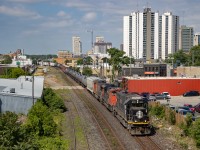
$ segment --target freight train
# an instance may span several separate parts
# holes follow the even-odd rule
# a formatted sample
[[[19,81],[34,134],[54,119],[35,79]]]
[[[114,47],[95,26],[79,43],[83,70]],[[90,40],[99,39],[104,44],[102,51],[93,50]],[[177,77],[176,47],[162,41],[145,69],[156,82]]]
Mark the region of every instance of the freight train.
[[[108,110],[112,112],[113,114],[120,122],[131,134],[132,135],[148,135],[152,134],[152,129],[153,129],[150,123],[148,113],[148,101],[143,97],[135,93],[128,93],[127,91],[123,91],[121,87],[120,87],[115,84],[106,83],[106,81],[98,77],[92,76],[88,77],[76,72],[71,69],[67,68],[64,72],[84,87],[98,100],[104,105],[106,106]]]

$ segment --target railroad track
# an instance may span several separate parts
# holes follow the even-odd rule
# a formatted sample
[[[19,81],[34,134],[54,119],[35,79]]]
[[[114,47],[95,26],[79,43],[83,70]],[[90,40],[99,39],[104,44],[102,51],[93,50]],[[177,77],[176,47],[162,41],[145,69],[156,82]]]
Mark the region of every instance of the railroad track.
[[[100,130],[103,137],[108,146],[108,149],[125,149],[124,145],[122,144],[120,140],[117,136],[108,122],[102,114],[96,108],[99,106],[95,106],[93,102],[94,100],[97,101],[92,95],[88,97],[87,95],[89,94],[87,90],[86,89],[84,90],[73,90],[75,94],[74,97],[76,96],[84,102],[86,107],[88,107],[88,111],[89,109],[92,115],[93,114],[95,121],[98,125],[99,130]],[[136,141],[140,148],[141,149],[146,150],[148,149],[161,150],[161,149],[158,144],[157,144],[148,136],[133,136],[134,141]],[[77,86],[77,84],[72,78],[66,77],[67,80],[70,86]],[[111,134],[113,135],[108,135]],[[113,142],[114,141],[116,142]]]
[[[159,145],[154,142],[151,138],[152,137],[146,136],[134,136],[134,138],[140,146],[142,149],[143,150],[150,150],[148,149],[157,150],[162,150]]]

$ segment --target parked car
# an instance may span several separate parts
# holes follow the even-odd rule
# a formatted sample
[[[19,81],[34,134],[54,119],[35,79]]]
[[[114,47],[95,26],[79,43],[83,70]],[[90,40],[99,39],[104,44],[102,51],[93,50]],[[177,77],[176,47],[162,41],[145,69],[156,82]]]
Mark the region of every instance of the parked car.
[[[157,100],[162,100],[166,99],[166,95],[162,94],[159,94],[155,95],[155,96]]]
[[[187,91],[189,92],[185,92],[183,95],[184,97],[189,96],[199,96],[200,94],[198,91]]]
[[[183,109],[188,111],[188,112],[192,113],[193,116],[194,114],[194,112],[190,110],[190,108],[186,106],[179,106],[176,111],[177,113],[178,111]]]
[[[184,104],[184,106],[189,108],[194,114],[195,112],[195,107],[194,107],[190,104]]]
[[[196,112],[200,113],[200,103],[198,103],[198,104],[194,106]]]
[[[167,92],[162,92],[162,95],[163,93],[166,97],[166,99],[171,99],[171,97],[169,93]]]
[[[149,101],[155,101],[156,99],[156,97],[148,92],[144,92],[140,94],[140,95],[144,97]]]
[[[147,97],[149,101],[156,101],[156,96],[152,94],[151,94]]]
[[[187,114],[191,114],[193,116],[195,115],[189,110],[182,109],[178,109],[178,113],[182,114],[182,116],[183,114],[185,118]]]
[[[142,92],[140,95],[144,97],[147,97],[151,94],[148,92]]]

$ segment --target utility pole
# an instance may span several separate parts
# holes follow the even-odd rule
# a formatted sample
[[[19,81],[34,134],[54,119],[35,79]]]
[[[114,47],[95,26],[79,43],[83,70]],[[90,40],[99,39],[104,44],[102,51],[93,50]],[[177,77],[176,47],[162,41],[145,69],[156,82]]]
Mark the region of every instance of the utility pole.
[[[91,33],[91,42],[92,54],[94,53],[93,50],[93,30],[88,30],[86,31]]]
[[[131,57],[133,56],[130,56],[130,74],[129,74],[131,77],[131,70],[132,72],[131,67]]]
[[[35,102],[34,101],[34,75],[33,73],[32,80],[32,94],[33,106]]]

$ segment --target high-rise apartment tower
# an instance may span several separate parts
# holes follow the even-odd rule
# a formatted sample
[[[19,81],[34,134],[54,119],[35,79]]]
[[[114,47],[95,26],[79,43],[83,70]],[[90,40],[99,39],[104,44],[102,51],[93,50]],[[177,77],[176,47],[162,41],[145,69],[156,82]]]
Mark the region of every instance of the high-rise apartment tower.
[[[72,39],[72,43],[73,55],[76,56],[80,56],[82,53],[82,44],[80,40],[80,37],[76,36],[73,36]]]

